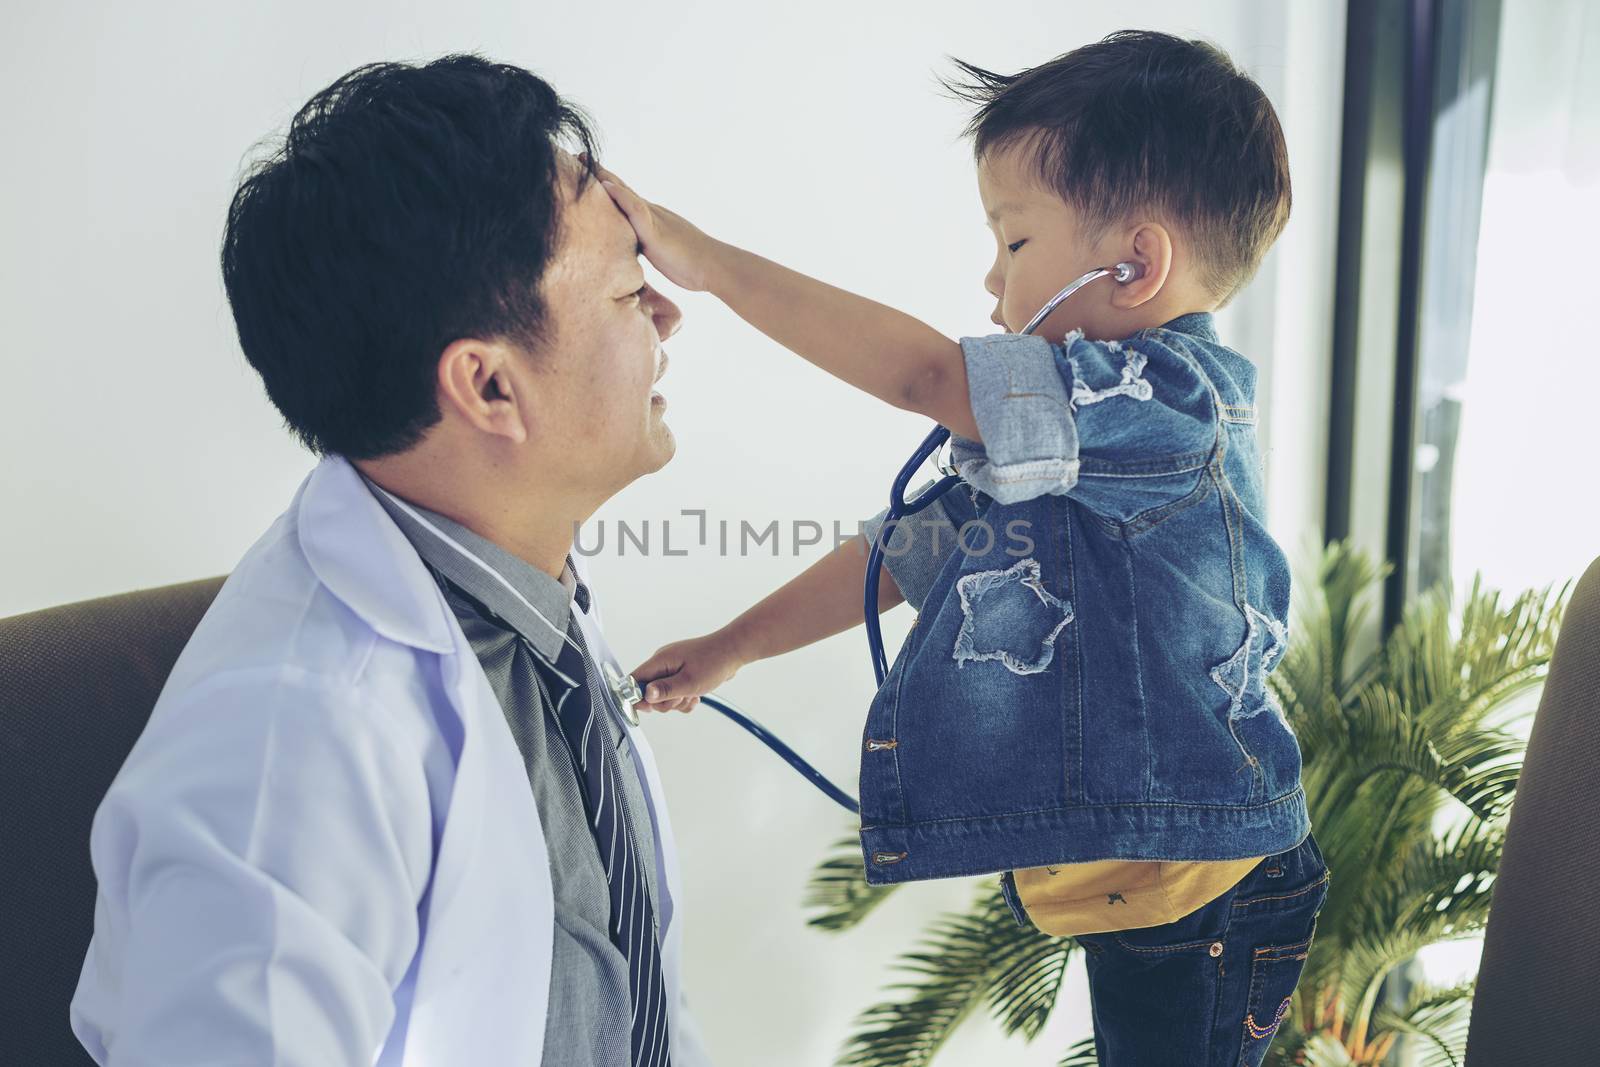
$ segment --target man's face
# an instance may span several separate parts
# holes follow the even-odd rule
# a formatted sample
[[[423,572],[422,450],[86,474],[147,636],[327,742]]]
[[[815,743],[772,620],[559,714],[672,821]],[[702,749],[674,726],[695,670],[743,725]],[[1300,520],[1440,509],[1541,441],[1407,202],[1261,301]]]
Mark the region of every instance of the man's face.
[[[590,181],[580,197],[577,193],[578,162],[568,153],[559,154],[562,240],[544,276],[542,291],[550,311],[550,338],[537,360],[541,399],[535,417],[553,440],[567,446],[563,458],[573,476],[591,488],[613,492],[642,475],[662,468],[675,453],[675,440],[664,420],[666,401],[653,387],[668,363],[661,343],[676,331],[682,316],[676,305],[645,283],[636,235],[627,220],[597,181]]]
[[[1075,277],[1108,263],[1100,261],[1109,254],[1110,236],[1094,245],[1084,241],[1078,212],[1041,183],[1032,169],[1032,158],[1024,143],[987,152],[978,163],[979,195],[996,242],[996,256],[984,279],[984,288],[999,301],[990,319],[1009,332],[1019,332],[1040,308]],[[1088,336],[1099,336],[1096,323],[1106,315],[1109,286],[1098,291],[1092,285],[1066,301],[1034,332],[1056,342],[1071,328],[1082,328]]]

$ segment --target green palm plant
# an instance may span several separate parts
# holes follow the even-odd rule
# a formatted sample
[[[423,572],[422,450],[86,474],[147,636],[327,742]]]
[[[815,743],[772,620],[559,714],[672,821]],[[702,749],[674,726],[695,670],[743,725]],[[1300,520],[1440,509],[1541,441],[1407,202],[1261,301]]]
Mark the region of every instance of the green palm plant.
[[[1524,745],[1515,727],[1528,708],[1518,697],[1543,681],[1568,590],[1529,590],[1507,601],[1476,578],[1457,610],[1447,589],[1416,597],[1381,645],[1364,650],[1374,593],[1385,573],[1366,553],[1335,543],[1323,553],[1286,655],[1269,680],[1302,747],[1304,782],[1317,838],[1333,876],[1292,1012],[1269,1054],[1280,1064],[1377,1066],[1387,1062],[1397,1037],[1408,1034],[1426,1066],[1461,1063],[1473,985],[1413,989],[1403,1006],[1379,1001],[1385,981],[1419,949],[1482,930]],[[1077,943],[1017,926],[991,878],[978,885],[970,908],[937,918],[896,965],[906,978],[888,987],[889,998],[862,1012],[837,1062],[843,1067],[924,1067],[959,1025],[982,1008],[1006,1033],[1034,1039],[1053,1008]],[[814,871],[806,896],[810,924],[835,933],[857,926],[894,891],[865,884],[857,841],[844,838]],[[1059,1067],[1092,1067],[1096,1060],[1091,1039],[1067,1049]]]

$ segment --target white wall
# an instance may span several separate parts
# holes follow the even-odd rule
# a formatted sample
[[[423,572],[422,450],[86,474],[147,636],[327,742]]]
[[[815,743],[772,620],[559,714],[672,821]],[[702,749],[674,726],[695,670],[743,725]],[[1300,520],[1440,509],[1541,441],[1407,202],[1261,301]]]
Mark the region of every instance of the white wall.
[[[290,442],[237,349],[215,262],[225,206],[249,145],[281,126],[308,95],[359,62],[472,49],[535,69],[597,117],[608,163],[637,187],[724,237],[917,314],[951,334],[990,332],[981,280],[990,252],[966,145],[955,136],[966,114],[934,89],[946,52],[1003,70],[1033,64],[1129,24],[1212,38],[1264,83],[1287,127],[1295,187],[1294,218],[1254,286],[1220,317],[1224,336],[1262,363],[1274,524],[1285,543],[1300,546],[1319,523],[1343,4],[1249,0],[1112,5],[1064,2],[756,5],[725,0],[672,4],[279,2],[8,5],[0,48],[0,312],[5,376],[0,431],[0,614],[227,571],[287,502],[312,460]],[[808,931],[798,903],[810,866],[848,821],[746,736],[708,710],[652,725],[685,854],[689,984],[722,1064],[828,1063],[854,1016],[891,976],[884,966],[934,911],[969,899],[968,882],[913,886],[862,929],[837,938]],[[599,518],[673,523],[674,547],[688,545],[681,508],[707,508],[709,520],[851,522],[877,509],[889,477],[925,425],[838,386],[757,335],[710,299],[683,296],[686,318],[664,386],[681,449],[672,466],[621,494]],[[724,557],[696,547],[685,557],[599,555],[590,561],[619,654],[633,662],[664,641],[709,629],[807,564],[785,535],[781,556]],[[872,689],[859,630],[741,675],[725,689],[841,781],[853,785],[861,718]],[[1088,1031],[1081,971],[1075,970],[1060,1012],[1034,1047],[1004,1042],[983,1022],[960,1034],[947,1062],[1054,1064],[1065,1041]],[[888,619],[887,639],[899,642],[905,611]]]

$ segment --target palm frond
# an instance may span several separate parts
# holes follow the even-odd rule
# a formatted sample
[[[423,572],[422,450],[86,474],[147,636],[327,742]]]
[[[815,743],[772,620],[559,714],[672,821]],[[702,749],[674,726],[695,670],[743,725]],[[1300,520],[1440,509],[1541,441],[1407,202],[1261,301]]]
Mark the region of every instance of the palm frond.
[[[918,977],[916,981],[895,983],[888,988],[905,993],[902,999],[880,1003],[862,1012],[838,1062],[845,1067],[925,1067],[959,1025],[985,999],[995,948],[1021,931],[1004,902],[996,892],[982,898],[969,913],[949,913],[934,921],[916,949],[901,956],[895,967]]]
[[[1522,592],[1507,606],[1502,606],[1499,592],[1484,589],[1481,576],[1475,578],[1463,610],[1458,646],[1463,650],[1463,675],[1468,685],[1464,695],[1471,710],[1480,705],[1487,710],[1503,704],[1514,695],[1539,684],[1551,658],[1572,582]]]
[[[854,927],[882,903],[897,886],[871,886],[865,880],[861,850],[858,838],[851,836],[836,842],[831,853],[814,869],[803,900],[803,907],[819,909],[807,921],[809,925],[831,931],[840,931]]]
[[[1080,1041],[1071,1047],[1059,1063],[1057,1067],[1098,1067],[1098,1062],[1094,1038],[1091,1036]]]
[[[1375,566],[1369,555],[1336,543],[1326,549],[1319,564],[1316,581],[1300,595],[1289,648],[1268,680],[1291,722],[1297,720],[1296,710],[1329,710],[1327,702],[1331,697],[1334,711],[1341,707],[1346,693],[1361,688],[1375,673],[1379,662],[1374,649],[1358,656],[1356,648],[1357,636],[1367,631],[1375,602],[1375,586],[1390,568]]]
[[[1351,765],[1352,779],[1358,783],[1388,770],[1413,777],[1458,800],[1479,818],[1492,818],[1504,813],[1511,799],[1503,768],[1508,761],[1514,762],[1524,746],[1520,739],[1496,730],[1458,731],[1448,737],[1412,712],[1398,691],[1376,684],[1362,692],[1348,718],[1347,741],[1351,755],[1371,755],[1371,763]],[[1338,804],[1341,798],[1329,797],[1328,802]],[[1509,779],[1514,789],[1515,773]]]
[[[1304,1041],[1292,1044],[1276,1041],[1269,1051],[1269,1056],[1283,1064],[1293,1064],[1297,1067],[1351,1067],[1353,1061],[1347,1049],[1331,1035],[1324,1032],[1306,1037]]]
[[[980,1005],[986,1003],[1006,1034],[1021,1033],[1027,1041],[1037,1035],[1054,1007],[1065,971],[1077,943],[1069,939],[1048,936],[1018,924],[998,890],[986,886],[969,912],[945,915],[931,926],[918,950],[903,955],[896,966],[916,976],[916,980],[889,987],[905,994],[901,999],[879,1004],[863,1013],[839,1063],[853,1067],[916,1067],[928,1063],[958,1025]]]
[[[1498,837],[1519,779],[1523,741],[1498,718],[1506,700],[1543,679],[1565,604],[1566,591],[1529,591],[1507,602],[1477,579],[1463,599],[1459,618],[1452,615],[1450,594],[1442,589],[1415,599],[1378,653],[1338,676],[1316,664],[1333,644],[1339,610],[1365,596],[1349,576],[1377,578],[1378,570],[1356,564],[1335,547],[1321,575],[1334,586],[1308,595],[1312,608],[1280,670],[1294,670],[1278,693],[1304,752],[1302,776],[1317,837],[1335,875],[1302,980],[1304,988],[1342,991],[1364,1032],[1378,983],[1400,961],[1432,941],[1460,936],[1481,926],[1488,899],[1488,880],[1498,860]],[[1436,844],[1435,817],[1453,800],[1471,813],[1482,839]],[[1462,879],[1469,890],[1456,897],[1448,893]]]
[[[1478,575],[1463,598],[1459,618],[1455,617],[1449,587],[1441,587],[1417,597],[1405,609],[1400,623],[1387,639],[1383,653],[1385,674],[1407,707],[1439,731],[1475,728],[1518,694],[1539,683],[1552,654],[1568,587],[1524,591],[1507,605],[1498,591],[1486,588]]]
[[[1404,1009],[1398,1010],[1380,1006],[1374,1013],[1374,1023],[1377,1028],[1413,1035],[1419,1048],[1415,1067],[1462,1067],[1465,1057],[1474,983],[1469,981],[1456,986],[1442,989],[1420,986],[1413,991]]]
[[[1315,595],[1312,623],[1320,622],[1331,654],[1329,662],[1330,687],[1357,683],[1374,668],[1374,656],[1353,660],[1359,636],[1369,631],[1369,619],[1375,607],[1374,590],[1393,568],[1387,563],[1377,564],[1370,555],[1352,545],[1340,542],[1329,545],[1324,554],[1313,587]]]
[[[1066,970],[1076,945],[1071,939],[1050,936],[1029,929],[995,947],[989,980],[988,1004],[1005,1034],[1021,1033],[1030,1042],[1043,1026],[1056,1002]]]
[[[1503,825],[1470,820],[1442,839],[1419,840],[1398,873],[1369,883],[1361,911],[1347,924],[1348,935],[1340,956],[1341,993],[1347,1003],[1368,1006],[1374,1003],[1379,983],[1393,968],[1428,945],[1467,936],[1482,929],[1487,920],[1493,883],[1504,841]]]

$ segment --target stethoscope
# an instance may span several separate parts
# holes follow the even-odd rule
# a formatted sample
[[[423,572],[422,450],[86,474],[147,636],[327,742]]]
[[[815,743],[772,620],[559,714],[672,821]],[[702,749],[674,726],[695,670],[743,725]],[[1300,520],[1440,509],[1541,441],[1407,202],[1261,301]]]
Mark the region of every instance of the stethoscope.
[[[905,499],[906,487],[930,456],[949,440],[951,431],[939,424],[926,436],[892,481],[888,511],[868,554],[864,586],[863,611],[870,656],[877,685],[881,688],[888,673],[877,608],[884,545],[898,521],[924,510],[962,479],[942,456],[937,462],[943,476],[909,502]],[[859,814],[859,802],[823,775],[783,741],[727,701],[707,693],[699,699],[754,735],[830,798],[853,814]],[[643,699],[637,680],[622,670],[597,630],[589,639],[589,646],[599,661],[601,672],[629,724],[636,727],[640,721],[634,705]],[[1029,321],[1019,333],[1030,335],[1068,298],[1088,283],[1108,275],[1120,284],[1129,282],[1140,276],[1140,266],[1131,262],[1120,262],[1111,267],[1087,271],[1057,293]]]

